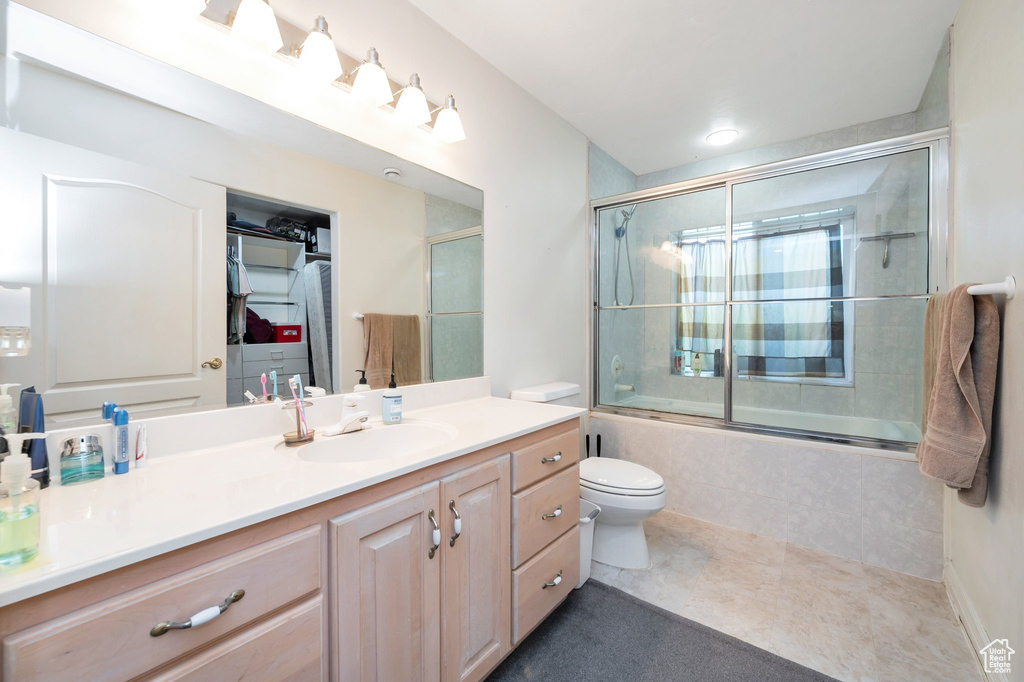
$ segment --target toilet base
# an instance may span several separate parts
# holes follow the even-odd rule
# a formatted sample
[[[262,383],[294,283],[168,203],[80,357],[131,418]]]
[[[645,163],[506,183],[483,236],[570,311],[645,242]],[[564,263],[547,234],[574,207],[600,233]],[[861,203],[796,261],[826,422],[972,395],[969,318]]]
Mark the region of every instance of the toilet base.
[[[652,567],[642,520],[624,524],[613,524],[602,523],[600,515],[595,522],[594,533],[593,559],[601,563],[620,568],[631,569],[647,569]]]

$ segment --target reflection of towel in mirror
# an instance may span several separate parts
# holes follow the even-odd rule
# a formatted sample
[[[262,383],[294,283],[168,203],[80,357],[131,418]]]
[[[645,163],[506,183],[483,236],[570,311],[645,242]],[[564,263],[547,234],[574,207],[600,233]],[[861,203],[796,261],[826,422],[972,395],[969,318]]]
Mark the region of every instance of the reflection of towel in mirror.
[[[942,302],[942,318],[932,388],[929,397],[927,428],[917,450],[919,468],[924,474],[943,481],[950,487],[958,489],[958,497],[962,503],[974,507],[983,507],[987,494],[988,457],[991,441],[991,421],[998,361],[1000,324],[998,311],[991,295],[972,297],[963,284],[948,294]]]
[[[394,338],[392,316],[383,314],[371,313],[365,313],[363,319],[364,347],[364,366],[367,381],[372,389],[386,388],[390,380],[394,350]]]
[[[419,319],[418,315],[395,315],[393,319],[393,329],[394,345],[393,364],[395,377],[397,385],[402,386],[422,383],[421,356],[421,343]]]

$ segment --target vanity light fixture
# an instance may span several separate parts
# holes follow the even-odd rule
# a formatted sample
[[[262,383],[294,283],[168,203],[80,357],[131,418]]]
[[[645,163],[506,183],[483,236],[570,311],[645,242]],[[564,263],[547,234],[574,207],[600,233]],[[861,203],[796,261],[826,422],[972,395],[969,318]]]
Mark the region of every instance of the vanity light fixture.
[[[267,0],[241,0],[235,14],[231,29],[232,36],[236,37],[254,46],[271,54],[278,51],[283,45],[283,41],[274,11]]]
[[[398,100],[395,106],[395,113],[404,120],[414,125],[420,125],[428,123],[431,118],[430,110],[424,93],[421,87],[419,75],[415,73],[410,76],[409,84],[398,92]]]
[[[455,105],[455,98],[450,94],[445,100],[444,105],[437,110],[437,117],[433,126],[433,132],[436,137],[444,142],[453,143],[466,139],[466,137],[461,120]]]
[[[736,140],[739,135],[738,131],[731,129],[725,129],[723,130],[715,131],[707,136],[706,141],[713,146],[721,146],[726,145]]]
[[[327,22],[323,16],[318,16],[312,29],[303,43],[299,53],[298,65],[311,79],[321,82],[331,83],[343,75],[343,70],[332,38],[328,30]]]
[[[388,78],[384,69],[379,60],[379,56],[375,48],[371,47],[368,51],[366,60],[354,70],[354,81],[352,85],[352,93],[358,97],[363,97],[373,102],[375,106],[379,107],[392,102],[394,98]]]

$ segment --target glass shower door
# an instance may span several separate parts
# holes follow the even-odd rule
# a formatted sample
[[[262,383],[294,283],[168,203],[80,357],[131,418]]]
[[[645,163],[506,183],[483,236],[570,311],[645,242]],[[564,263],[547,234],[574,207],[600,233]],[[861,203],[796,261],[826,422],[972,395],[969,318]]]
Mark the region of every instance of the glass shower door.
[[[436,382],[483,375],[483,329],[482,234],[477,230],[446,235],[428,241],[428,279],[429,363],[431,379]]]

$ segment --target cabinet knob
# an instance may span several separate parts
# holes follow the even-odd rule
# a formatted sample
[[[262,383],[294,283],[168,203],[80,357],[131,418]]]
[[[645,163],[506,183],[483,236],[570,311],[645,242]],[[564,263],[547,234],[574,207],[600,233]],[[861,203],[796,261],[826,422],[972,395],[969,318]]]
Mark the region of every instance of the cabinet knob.
[[[436,519],[434,510],[430,508],[428,515],[429,520],[433,526],[431,537],[432,539],[432,545],[428,551],[428,558],[432,559],[434,556],[441,543],[441,531]]]
[[[562,512],[562,505],[558,505],[556,509],[553,512],[542,515],[541,519],[555,518],[560,516]]]
[[[220,369],[223,365],[223,361],[219,358],[216,357],[208,361],[203,362],[201,366],[204,368],[209,367],[215,370]]]
[[[550,587],[554,587],[558,585],[562,582],[562,570],[559,570],[555,578],[551,582],[547,582],[542,585],[542,589],[546,589]]]
[[[171,630],[178,629],[190,629],[204,624],[216,618],[228,609],[233,603],[242,599],[245,594],[245,590],[239,589],[231,593],[221,604],[209,607],[197,613],[185,621],[163,621],[154,626],[149,633],[153,637],[158,637]]]
[[[461,535],[462,526],[461,517],[455,506],[454,500],[451,500],[449,506],[450,509],[454,515],[453,526],[454,534],[450,538],[450,547],[454,547],[456,541]]]

